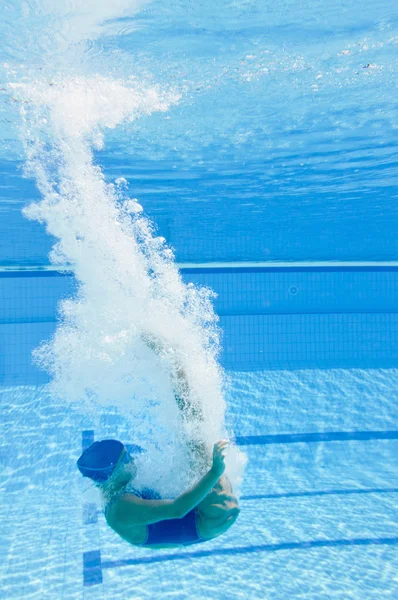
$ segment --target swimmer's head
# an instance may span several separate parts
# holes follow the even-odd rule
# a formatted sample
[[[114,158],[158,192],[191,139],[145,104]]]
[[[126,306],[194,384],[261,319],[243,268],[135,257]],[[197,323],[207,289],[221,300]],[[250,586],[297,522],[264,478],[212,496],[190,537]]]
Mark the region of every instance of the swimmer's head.
[[[117,474],[125,464],[131,464],[133,467],[133,462],[125,446],[119,441],[110,439],[95,442],[88,447],[79,458],[76,464],[83,476],[92,479],[98,485],[106,484],[112,476]],[[128,468],[130,480],[135,475],[134,469]]]

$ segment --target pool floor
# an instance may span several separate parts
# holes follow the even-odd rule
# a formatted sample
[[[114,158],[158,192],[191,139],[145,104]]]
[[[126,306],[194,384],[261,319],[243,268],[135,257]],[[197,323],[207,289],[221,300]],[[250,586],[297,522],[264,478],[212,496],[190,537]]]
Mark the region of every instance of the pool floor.
[[[99,439],[113,427],[104,417],[96,428],[87,416],[53,404],[42,387],[4,388],[1,392],[5,442],[2,447],[1,502],[5,520],[1,548],[1,575],[3,598],[115,599],[174,598],[244,599],[329,598],[354,599],[396,598],[398,593],[398,491],[396,401],[397,370],[351,372],[344,370],[232,374],[228,417],[249,460],[241,492],[241,513],[235,525],[220,538],[188,549],[152,551],[129,546],[107,527],[94,490],[89,490],[73,464],[92,433]],[[321,431],[325,441],[319,441]]]

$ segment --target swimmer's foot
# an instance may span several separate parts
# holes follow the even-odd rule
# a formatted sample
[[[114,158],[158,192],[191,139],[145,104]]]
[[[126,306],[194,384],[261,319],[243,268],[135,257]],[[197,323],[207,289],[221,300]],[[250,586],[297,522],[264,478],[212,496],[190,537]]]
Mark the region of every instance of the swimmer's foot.
[[[211,467],[212,463],[212,457],[210,452],[207,446],[203,441],[197,440],[189,440],[187,443],[187,447],[190,453],[189,461],[190,467],[195,473],[207,470]]]

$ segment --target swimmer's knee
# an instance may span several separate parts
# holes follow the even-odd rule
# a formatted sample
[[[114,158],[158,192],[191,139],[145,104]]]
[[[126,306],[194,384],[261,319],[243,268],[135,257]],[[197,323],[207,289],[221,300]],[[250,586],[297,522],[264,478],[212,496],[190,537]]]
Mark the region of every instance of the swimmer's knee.
[[[232,486],[230,481],[228,477],[224,474],[223,474],[217,482],[213,488],[214,490],[219,491],[224,491],[229,494],[232,494]]]
[[[235,507],[228,512],[228,514],[224,520],[220,523],[220,527],[223,528],[225,527],[224,531],[225,531],[234,524],[238,517],[240,513],[240,509],[237,507]]]
[[[228,510],[228,513],[214,523],[212,529],[215,536],[221,535],[221,534],[226,532],[235,522],[239,516],[240,510],[238,507]]]

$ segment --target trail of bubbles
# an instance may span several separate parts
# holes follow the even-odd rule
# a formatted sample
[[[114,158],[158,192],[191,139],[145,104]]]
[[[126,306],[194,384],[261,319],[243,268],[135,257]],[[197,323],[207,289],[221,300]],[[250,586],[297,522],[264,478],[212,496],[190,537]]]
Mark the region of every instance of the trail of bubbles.
[[[93,163],[93,148],[102,146],[104,129],[155,111],[164,111],[179,98],[171,92],[162,94],[157,88],[142,89],[133,81],[128,84],[100,77],[93,77],[13,86],[15,96],[24,99],[22,107],[28,173],[34,176],[44,199],[25,208],[25,216],[40,221],[57,240],[50,255],[51,262],[58,265],[71,264],[79,287],[74,297],[62,301],[59,306],[59,324],[52,339],[42,344],[34,353],[35,361],[52,375],[51,393],[63,401],[95,410],[99,406],[115,406],[133,423],[136,441],[144,440],[151,451],[143,459],[146,473],[163,493],[173,493],[192,476],[187,461],[187,439],[210,448],[215,441],[226,436],[225,426],[224,375],[218,363],[219,333],[210,290],[184,284],[174,262],[173,253],[162,238],[156,236],[153,225],[144,215],[137,201],[126,197],[120,186],[107,183],[99,166]],[[228,462],[229,474],[237,486],[245,457],[232,447]],[[177,464],[179,476],[176,481],[170,481],[170,467]],[[196,473],[205,468],[204,462],[196,466]]]

